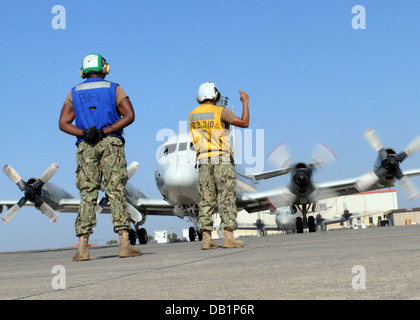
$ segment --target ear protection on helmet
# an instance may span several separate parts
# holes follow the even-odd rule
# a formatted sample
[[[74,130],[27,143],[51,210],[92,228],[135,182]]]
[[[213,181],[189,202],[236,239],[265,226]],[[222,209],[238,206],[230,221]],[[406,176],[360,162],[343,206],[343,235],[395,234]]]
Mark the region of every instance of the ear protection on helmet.
[[[101,55],[93,53],[88,55],[84,58],[82,62],[82,66],[80,70],[80,76],[84,79],[86,78],[88,73],[91,72],[102,73],[106,75],[110,73],[111,67]]]
[[[221,95],[217,88],[218,87],[215,87],[216,97],[215,98],[216,102],[219,102],[221,98]]]
[[[105,75],[109,74],[111,69],[110,64],[106,62],[105,58],[102,58],[102,62],[101,60],[102,66],[102,71]]]

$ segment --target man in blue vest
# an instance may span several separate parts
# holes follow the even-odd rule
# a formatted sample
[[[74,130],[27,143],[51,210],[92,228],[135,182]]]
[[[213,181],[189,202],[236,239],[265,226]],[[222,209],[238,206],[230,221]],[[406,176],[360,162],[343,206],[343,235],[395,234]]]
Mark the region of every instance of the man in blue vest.
[[[101,185],[102,177],[104,178],[104,188],[110,204],[112,221],[114,226],[114,232],[119,233],[119,257],[131,257],[141,255],[140,250],[130,245],[128,233],[130,229],[130,216],[127,209],[125,192],[128,179],[127,175],[123,133],[123,129],[135,121],[135,116],[133,107],[128,96],[118,84],[105,80],[105,76],[110,73],[110,66],[100,54],[89,54],[83,59],[80,74],[85,81],[74,87],[68,95],[61,111],[59,122],[59,128],[64,132],[77,137],[76,144],[78,148],[76,156],[77,163],[76,178],[76,184],[81,196],[78,214],[75,224],[76,234],[79,239],[78,250],[72,259],[76,261],[91,260],[88,248],[88,239],[96,224],[96,210],[97,200]]]

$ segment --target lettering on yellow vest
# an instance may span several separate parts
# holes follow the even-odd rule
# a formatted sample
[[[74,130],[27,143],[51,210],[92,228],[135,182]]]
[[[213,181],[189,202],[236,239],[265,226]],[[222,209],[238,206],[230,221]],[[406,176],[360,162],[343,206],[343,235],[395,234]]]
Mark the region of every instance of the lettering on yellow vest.
[[[221,155],[229,156],[231,152],[229,136],[229,130],[222,127],[221,118],[221,114],[223,110],[223,107],[206,104],[202,104],[189,113],[190,134],[192,141],[197,152],[198,159],[214,157]]]

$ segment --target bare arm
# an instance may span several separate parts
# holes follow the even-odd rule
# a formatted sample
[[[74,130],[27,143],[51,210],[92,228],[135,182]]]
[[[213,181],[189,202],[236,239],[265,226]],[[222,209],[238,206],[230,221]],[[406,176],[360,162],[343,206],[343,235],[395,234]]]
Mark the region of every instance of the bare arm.
[[[244,128],[247,128],[249,125],[249,98],[248,94],[240,89],[239,88],[239,92],[241,96],[240,99],[242,101],[243,107],[242,117],[240,118],[236,116],[235,117],[231,123],[232,125]]]
[[[65,102],[62,108],[59,120],[59,126],[60,130],[71,135],[78,136],[82,136],[83,134],[83,130],[79,128],[72,124],[75,118],[75,114],[74,111],[73,106]]]
[[[124,97],[118,105],[117,108],[119,112],[122,116],[120,119],[113,124],[103,129],[103,130],[105,134],[109,134],[116,131],[119,131],[133,123],[135,119],[135,113],[131,102],[128,97]]]

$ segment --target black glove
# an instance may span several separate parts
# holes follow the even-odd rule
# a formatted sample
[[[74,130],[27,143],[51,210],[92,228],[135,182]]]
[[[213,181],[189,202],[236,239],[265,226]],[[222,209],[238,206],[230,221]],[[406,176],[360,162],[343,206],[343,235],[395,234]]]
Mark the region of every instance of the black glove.
[[[106,135],[103,130],[104,129],[99,129],[97,130],[98,134],[98,139],[97,137],[98,141],[97,139],[98,142],[103,139]]]
[[[105,133],[104,133],[103,129],[96,129],[96,126],[93,126],[83,131],[83,138],[88,142],[96,144],[97,143],[105,137]]]
[[[85,130],[83,130],[83,138],[88,142],[92,143],[96,143],[98,138],[98,130],[96,129],[96,125]]]

